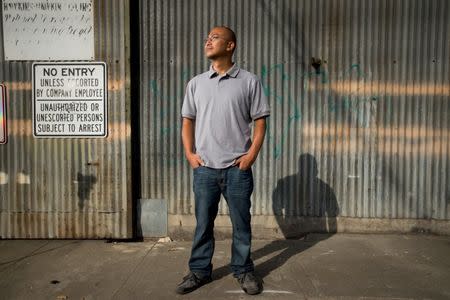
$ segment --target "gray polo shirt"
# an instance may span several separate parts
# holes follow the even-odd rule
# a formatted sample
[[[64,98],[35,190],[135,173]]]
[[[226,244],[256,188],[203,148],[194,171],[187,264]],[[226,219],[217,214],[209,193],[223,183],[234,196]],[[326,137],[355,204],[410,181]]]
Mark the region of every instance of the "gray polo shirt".
[[[211,66],[210,70],[199,75],[190,80],[187,86],[181,113],[183,117],[195,120],[195,144],[196,152],[202,159],[207,167],[219,169],[226,168],[232,165],[236,159],[247,153],[251,145],[251,125],[253,120],[270,115],[270,109],[260,81],[255,75],[238,67],[235,63],[224,75],[220,76]]]

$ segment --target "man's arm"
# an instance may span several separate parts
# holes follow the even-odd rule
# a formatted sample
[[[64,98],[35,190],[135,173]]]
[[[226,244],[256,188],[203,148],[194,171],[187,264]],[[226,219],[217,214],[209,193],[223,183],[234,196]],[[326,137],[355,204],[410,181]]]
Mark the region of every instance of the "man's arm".
[[[195,134],[195,120],[187,118],[183,118],[182,129],[182,140],[185,152],[185,155],[192,168],[196,168],[204,164],[200,157],[194,152]]]
[[[247,170],[252,166],[256,159],[258,155],[264,140],[266,127],[266,121],[265,117],[254,120],[254,128],[253,139],[252,144],[247,154],[244,155],[238,158],[235,163],[241,170]]]

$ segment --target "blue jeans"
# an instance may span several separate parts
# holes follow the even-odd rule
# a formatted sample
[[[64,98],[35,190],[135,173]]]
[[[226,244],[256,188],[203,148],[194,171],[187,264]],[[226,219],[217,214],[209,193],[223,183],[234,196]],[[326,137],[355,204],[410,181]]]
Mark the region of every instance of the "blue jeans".
[[[253,262],[250,257],[251,251],[251,227],[250,223],[251,219],[250,211],[251,203],[250,199],[253,189],[253,175],[251,169],[245,171],[241,170],[237,167],[232,167],[224,169],[214,169],[200,166],[194,170],[194,181],[193,186],[195,197],[195,213],[197,222],[189,265],[190,270],[201,277],[207,276],[211,276],[212,268],[211,260],[214,252],[215,242],[213,230],[221,194],[223,195],[228,204],[233,230],[231,268],[234,276],[254,270]]]

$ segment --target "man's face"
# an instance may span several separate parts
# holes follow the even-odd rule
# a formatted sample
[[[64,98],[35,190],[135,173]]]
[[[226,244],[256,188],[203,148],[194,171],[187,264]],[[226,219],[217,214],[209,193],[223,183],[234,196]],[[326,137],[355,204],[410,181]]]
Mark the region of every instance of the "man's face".
[[[205,54],[208,59],[216,59],[220,57],[223,57],[231,55],[234,47],[234,43],[229,40],[229,34],[225,29],[221,28],[213,28],[205,40],[204,49]]]

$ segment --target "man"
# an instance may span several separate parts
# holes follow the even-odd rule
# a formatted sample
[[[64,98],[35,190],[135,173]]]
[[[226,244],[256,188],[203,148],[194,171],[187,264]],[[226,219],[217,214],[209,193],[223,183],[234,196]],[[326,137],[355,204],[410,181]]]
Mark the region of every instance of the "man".
[[[265,118],[271,113],[260,82],[255,75],[241,69],[231,61],[236,45],[235,33],[227,27],[214,27],[205,40],[204,49],[205,55],[211,62],[210,70],[195,77],[188,83],[182,109],[182,139],[186,157],[193,169],[194,177],[193,187],[195,198],[195,213],[197,222],[189,264],[190,272],[177,287],[177,293],[182,294],[188,293],[211,281],[212,266],[211,262],[214,250],[214,238],[213,233],[214,221],[218,211],[219,197],[223,195],[228,204],[233,230],[231,269],[244,291],[249,294],[259,294],[262,290],[262,283],[254,274],[254,266],[250,256],[251,252],[250,199],[253,189],[253,176],[251,168],[257,157],[264,139],[266,125]],[[250,138],[252,120],[254,124],[253,139]]]

